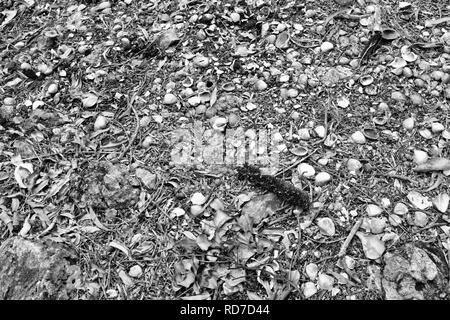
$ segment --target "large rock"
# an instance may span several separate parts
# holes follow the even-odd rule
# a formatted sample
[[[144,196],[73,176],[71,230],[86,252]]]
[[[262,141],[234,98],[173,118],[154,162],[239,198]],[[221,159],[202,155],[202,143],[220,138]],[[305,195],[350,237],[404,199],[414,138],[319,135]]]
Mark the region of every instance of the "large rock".
[[[75,276],[79,276],[79,268],[73,264],[77,259],[75,252],[64,245],[49,241],[32,241],[17,237],[13,237],[2,243],[0,247],[0,300],[25,300],[68,299],[74,283],[78,281]]]

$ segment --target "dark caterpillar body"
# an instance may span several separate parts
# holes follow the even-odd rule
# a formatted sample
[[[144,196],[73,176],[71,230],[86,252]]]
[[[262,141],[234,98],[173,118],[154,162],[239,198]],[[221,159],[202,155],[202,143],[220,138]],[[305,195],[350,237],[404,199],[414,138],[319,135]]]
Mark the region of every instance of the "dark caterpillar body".
[[[283,200],[291,205],[301,208],[306,211],[309,209],[310,202],[309,195],[305,192],[296,188],[291,184],[273,176],[261,174],[259,168],[247,164],[243,164],[245,165],[237,167],[237,179],[250,182],[254,186],[275,194],[282,200]]]

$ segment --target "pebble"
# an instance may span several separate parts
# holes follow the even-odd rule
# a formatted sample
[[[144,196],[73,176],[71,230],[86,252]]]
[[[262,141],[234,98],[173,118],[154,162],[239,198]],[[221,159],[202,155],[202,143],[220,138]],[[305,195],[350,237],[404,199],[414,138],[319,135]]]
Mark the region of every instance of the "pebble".
[[[297,89],[293,88],[289,89],[288,88],[287,95],[287,96],[291,98],[295,98],[297,97],[299,93]]]
[[[323,52],[327,52],[333,49],[334,47],[333,43],[329,42],[326,41],[321,44],[320,49]]]
[[[15,105],[16,101],[14,98],[10,97],[5,97],[3,101],[5,105],[10,106]]]
[[[302,128],[298,130],[298,133],[299,139],[304,140],[309,140],[310,138],[310,134],[308,129],[306,128]]]
[[[327,218],[321,218],[317,219],[317,224],[322,234],[326,235],[331,237],[331,236],[335,235],[335,227],[334,223],[331,219],[326,217]]]
[[[438,122],[433,122],[431,126],[431,131],[434,133],[439,133],[445,130],[445,129],[444,125]]]
[[[350,173],[354,174],[362,168],[362,165],[360,161],[356,159],[349,159],[347,162],[347,169],[348,169]]]
[[[306,163],[302,163],[298,165],[297,170],[301,177],[302,176],[308,178],[313,177],[315,174],[315,168],[310,165]]]
[[[267,89],[268,86],[263,80],[259,79],[255,82],[255,87],[258,91],[262,91]]]
[[[168,105],[172,105],[176,103],[177,103],[178,99],[177,98],[174,94],[170,93],[168,93],[164,96],[163,103],[164,104]]]
[[[307,300],[307,298],[309,298],[317,293],[317,289],[316,285],[312,282],[306,282],[303,286],[303,294]]]
[[[320,138],[324,138],[326,133],[326,130],[324,126],[320,125],[321,126],[317,126],[314,130],[318,136]]]
[[[395,226],[399,226],[402,222],[402,218],[399,216],[395,214],[391,214],[388,219],[390,224],[395,227]]]
[[[315,280],[317,277],[318,271],[319,269],[317,264],[313,263],[309,263],[305,268],[305,271],[310,280]]]
[[[410,131],[414,128],[415,122],[414,118],[410,117],[410,118],[405,119],[402,124],[404,129],[408,131]]]
[[[153,144],[154,140],[153,136],[149,135],[145,137],[142,143],[142,145],[144,148],[148,148],[149,146]]]
[[[425,213],[420,211],[416,211],[414,215],[414,224],[419,227],[424,227],[427,225],[428,221],[428,217]]]
[[[427,161],[429,157],[427,153],[421,150],[414,150],[413,155],[414,162],[417,164],[421,164],[426,162]]]
[[[98,115],[98,116],[95,121],[94,126],[94,130],[96,131],[101,130],[105,128],[106,128],[108,121],[106,117],[102,115]]]
[[[421,106],[423,105],[423,100],[422,96],[417,93],[414,93],[410,95],[410,99],[412,104],[414,105]]]
[[[392,91],[391,98],[394,100],[398,102],[402,102],[406,101],[406,97],[405,96],[402,92],[396,91],[394,91],[393,93]]]
[[[193,205],[203,205],[206,201],[207,200],[205,196],[202,193],[198,192],[197,192],[192,195],[190,200]]]
[[[363,144],[366,143],[366,139],[364,135],[361,131],[357,131],[351,135],[351,140],[355,143],[359,144]]]
[[[194,107],[198,106],[201,102],[201,100],[199,96],[194,96],[190,98],[189,98],[187,102],[188,102],[189,105]]]
[[[228,122],[228,119],[223,117],[218,117],[214,119],[212,124],[212,128],[217,131],[224,131],[226,126]]]
[[[204,67],[208,66],[210,62],[208,58],[202,55],[198,55],[194,57],[193,60],[194,65],[195,65],[199,67]]]
[[[375,234],[379,234],[382,233],[387,226],[387,222],[386,218],[379,218],[378,217],[370,219],[370,229],[371,233]]]
[[[370,204],[366,206],[366,211],[369,217],[372,217],[377,216],[381,214],[383,210],[382,208],[374,204]]]
[[[134,265],[134,266],[130,268],[129,273],[130,276],[134,278],[139,278],[141,277],[143,273],[142,268],[138,265]]]
[[[240,17],[239,13],[235,12],[232,12],[230,15],[230,19],[235,23],[239,22],[240,21]]]
[[[48,93],[54,95],[52,94],[56,94],[58,91],[58,85],[54,83],[50,84],[47,90]]]
[[[321,172],[317,174],[315,178],[315,184],[318,186],[322,186],[330,182],[331,178],[330,174],[329,174],[326,172]]]
[[[289,75],[285,74],[281,74],[279,78],[279,82],[284,83],[289,81],[290,77]]]
[[[322,273],[320,273],[318,279],[318,287],[323,290],[331,290],[333,287],[334,282],[334,278],[326,274]]]

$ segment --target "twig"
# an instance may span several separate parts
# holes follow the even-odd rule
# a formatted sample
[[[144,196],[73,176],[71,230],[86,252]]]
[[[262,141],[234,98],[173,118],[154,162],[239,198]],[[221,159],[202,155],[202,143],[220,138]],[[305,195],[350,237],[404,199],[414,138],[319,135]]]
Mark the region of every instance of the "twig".
[[[414,180],[408,177],[402,175],[386,173],[376,172],[375,174],[379,176],[389,177],[390,178],[394,178],[402,180],[407,181],[414,184],[418,184],[417,181]]]
[[[134,95],[130,102],[130,107],[133,112],[135,117],[136,125],[135,130],[131,138],[129,143],[119,156],[118,159],[119,160],[129,151],[135,140],[138,134],[140,127],[140,123],[139,118],[137,112],[133,106],[133,101],[135,96]]]
[[[354,225],[351,230],[346,239],[342,245],[338,253],[338,256],[339,258],[343,257],[346,253],[348,247],[354,236],[360,227],[363,221],[363,218],[360,218]]]

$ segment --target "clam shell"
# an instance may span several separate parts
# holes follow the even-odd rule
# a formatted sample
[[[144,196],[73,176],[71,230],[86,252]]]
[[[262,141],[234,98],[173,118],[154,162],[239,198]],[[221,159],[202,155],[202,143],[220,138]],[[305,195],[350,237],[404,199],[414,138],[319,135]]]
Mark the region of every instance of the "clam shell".
[[[395,30],[390,28],[385,28],[387,29],[382,30],[382,38],[386,40],[394,40],[398,38],[399,37],[399,33]]]
[[[367,86],[373,83],[374,80],[372,76],[368,75],[367,75],[360,77],[360,82],[363,86]]]

